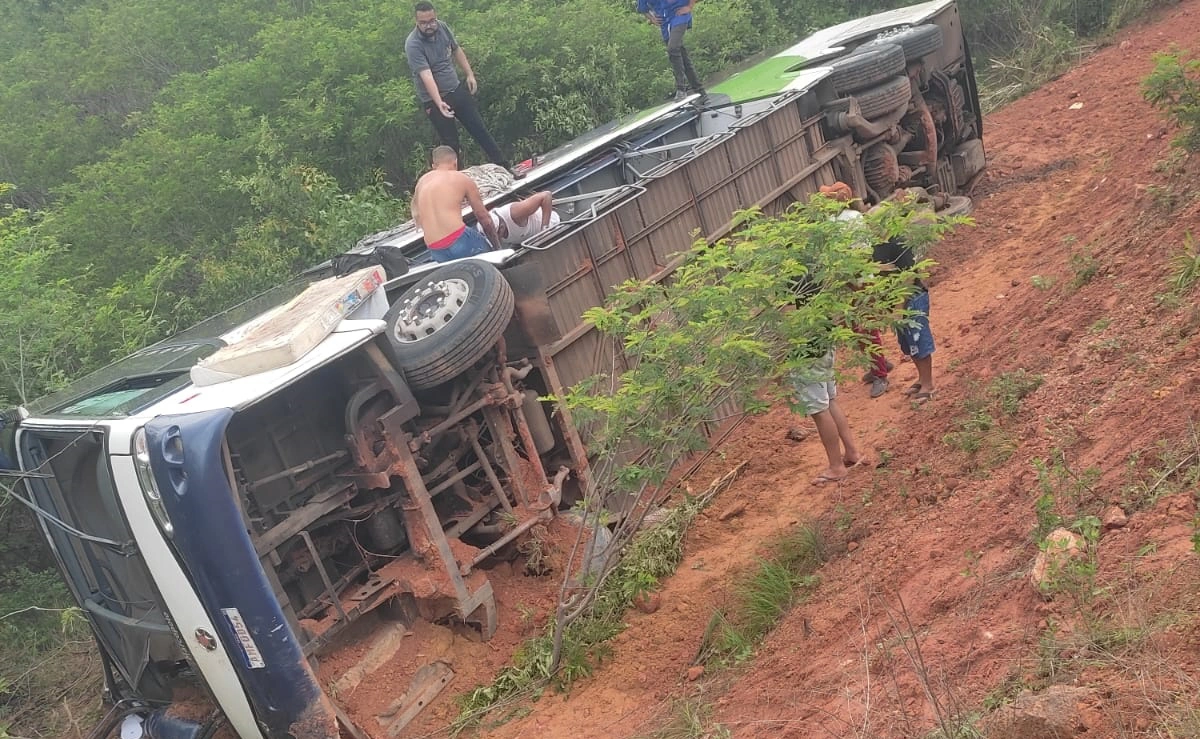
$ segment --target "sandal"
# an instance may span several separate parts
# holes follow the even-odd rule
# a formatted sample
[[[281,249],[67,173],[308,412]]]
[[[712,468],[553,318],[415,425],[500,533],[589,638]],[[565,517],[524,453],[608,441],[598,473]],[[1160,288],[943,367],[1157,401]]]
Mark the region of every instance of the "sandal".
[[[814,478],[811,482],[812,485],[816,486],[839,483],[847,478],[846,476],[838,477],[834,477],[822,472]]]
[[[908,396],[912,396],[917,394],[921,392],[921,387],[922,387],[920,382],[914,383],[904,391],[903,395]]]
[[[912,395],[911,399],[914,404],[919,405],[924,404],[932,400],[934,396],[934,391],[921,391]]]

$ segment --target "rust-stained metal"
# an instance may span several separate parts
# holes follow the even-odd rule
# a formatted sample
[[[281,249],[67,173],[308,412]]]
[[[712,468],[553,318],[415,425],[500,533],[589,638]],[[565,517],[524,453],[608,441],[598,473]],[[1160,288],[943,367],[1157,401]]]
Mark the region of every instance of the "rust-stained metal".
[[[913,93],[912,101],[917,113],[925,145],[925,149],[921,152],[917,163],[927,167],[936,166],[938,155],[937,131],[931,111],[915,81],[912,83]]]
[[[947,148],[951,147],[962,138],[967,128],[965,93],[960,83],[941,70],[932,70],[929,75],[929,93],[927,100],[935,123],[946,127],[946,140]]]
[[[464,479],[480,469],[482,465],[477,461],[463,468],[450,477],[442,481],[432,488],[429,488],[428,493],[431,498],[435,497],[444,491],[453,487]],[[470,502],[468,499],[463,502]]]
[[[516,392],[512,383],[518,380],[524,380],[534,368],[531,362],[527,358],[523,358],[518,362],[519,366],[508,366],[504,368],[503,375],[506,388],[512,392]]]
[[[414,452],[432,441],[434,437],[451,429],[473,414],[487,407],[509,402],[509,397],[504,385],[499,383],[481,384],[482,395],[479,399],[469,404],[432,427],[425,429],[409,442],[409,448]]]
[[[377,450],[379,439],[379,421],[387,411],[400,418],[406,413],[398,407],[372,402],[386,390],[380,383],[373,383],[357,391],[347,403],[345,414],[346,431],[345,442],[357,469],[345,474],[346,478],[353,480],[357,485],[366,489],[386,488],[391,484],[386,472],[394,458],[387,449]]]
[[[537,490],[530,490],[524,477],[520,472],[523,459],[517,451],[513,442],[514,433],[509,416],[496,407],[484,408],[484,417],[490,431],[494,443],[499,452],[511,486],[514,490],[519,505],[528,505],[531,500],[535,500],[538,494]]]
[[[551,392],[560,397],[556,403],[554,414],[566,444],[576,477],[586,489],[590,484],[591,476],[590,465],[586,449],[569,409],[561,399],[569,388],[564,387],[556,369],[553,356],[544,349],[540,347],[538,361]]]
[[[465,576],[469,574],[473,568],[507,544],[537,524],[552,518],[554,509],[561,500],[561,490],[563,482],[570,473],[570,469],[566,467],[560,467],[547,493],[548,503],[545,507],[531,509],[538,512],[520,523],[502,537],[480,551],[471,562],[460,565],[460,573]]]
[[[490,585],[485,576],[471,584],[460,575],[455,549],[475,551],[464,543],[447,539],[431,498],[409,448],[410,434],[397,435],[387,422],[386,416],[381,420],[383,440],[395,451],[397,458],[390,471],[403,482],[406,491],[400,500],[410,547],[419,562],[402,558],[383,568],[413,566],[418,568],[419,578],[426,586],[423,596],[411,588],[419,603],[447,596],[453,597],[459,615],[464,621],[477,620],[476,611],[483,608],[484,613],[481,625],[484,638],[490,638],[495,631],[496,621],[494,596]]]
[[[365,583],[339,594],[319,561],[319,551],[310,537],[303,537],[316,564],[336,615],[307,625],[317,636],[312,642],[324,643],[353,620],[401,594],[412,595],[424,617],[434,620],[448,616],[447,605],[463,620],[479,623],[485,639],[494,633],[496,622],[494,595],[485,575],[477,572],[466,578],[459,573],[459,562],[470,562],[478,551],[458,541],[450,541],[432,501],[435,495],[459,484],[476,471],[492,469],[476,438],[471,440],[478,459],[461,469],[456,465],[461,452],[446,454],[435,468],[422,474],[424,463],[413,454],[438,435],[462,424],[479,410],[514,406],[522,396],[511,389],[511,382],[482,382],[482,375],[475,387],[462,390],[453,405],[459,406],[449,416],[416,438],[406,430],[407,411],[397,406],[385,412],[371,401],[381,389],[378,383],[357,393],[346,413],[351,420],[346,439],[358,469],[345,476],[363,487],[396,489],[398,481],[402,487],[396,498],[402,511],[411,556],[398,558],[372,573]],[[469,502],[472,507],[450,527],[454,537],[479,521],[495,507],[496,501]],[[472,391],[480,394],[474,402],[466,402]],[[472,421],[468,427],[477,437],[479,429]],[[440,481],[430,489],[426,479]]]
[[[435,661],[420,668],[412,680],[407,691],[397,699],[383,712],[376,717],[389,737],[396,737],[418,715],[420,711],[442,691],[456,675],[448,664],[442,661]]]
[[[460,573],[465,576],[471,573],[473,568],[504,546],[518,537],[540,522],[545,519],[539,515],[533,515],[517,525],[503,536],[479,552],[473,560],[460,566]]]
[[[515,402],[511,403],[509,410],[518,435],[525,452],[525,463],[530,468],[529,483],[531,487],[539,487],[535,497],[531,497],[525,502],[535,509],[544,509],[549,506],[547,476],[538,453],[536,444],[524,413],[524,395],[516,390],[507,371],[500,375],[510,398],[514,398]]]
[[[374,489],[386,489],[390,487],[391,483],[390,476],[385,472],[369,473],[348,473],[343,476],[357,487],[367,490]]]
[[[445,529],[446,536],[451,539],[458,537],[472,528],[490,514],[495,508],[495,501],[490,494],[486,499],[475,504],[468,511],[456,513],[453,518],[453,523]]]
[[[323,563],[321,556],[308,531],[300,531],[299,535],[304,542],[316,568],[320,578],[331,601],[343,621],[349,621],[346,613],[343,609],[338,595]]]
[[[522,394],[516,391],[504,372],[506,361],[506,342],[501,338],[497,343],[497,352],[499,371],[493,373],[493,377],[499,381],[509,399],[506,405],[510,413],[505,413],[495,406],[484,407],[483,412],[494,442],[501,452],[510,482],[515,489],[520,505],[529,506],[541,496],[545,483],[545,474],[530,437],[527,449],[532,449],[535,462],[527,459],[518,452],[514,443],[514,436],[530,436],[520,411],[524,399]],[[523,471],[533,463],[541,471],[540,478],[531,479]],[[519,426],[514,434],[514,421]],[[520,427],[524,427],[524,434],[521,434]]]
[[[469,443],[491,486],[501,505],[507,512],[512,513],[514,508],[508,498],[508,494],[501,484],[485,451],[478,441],[479,433],[478,425],[473,421],[469,421],[461,431],[463,439]]]

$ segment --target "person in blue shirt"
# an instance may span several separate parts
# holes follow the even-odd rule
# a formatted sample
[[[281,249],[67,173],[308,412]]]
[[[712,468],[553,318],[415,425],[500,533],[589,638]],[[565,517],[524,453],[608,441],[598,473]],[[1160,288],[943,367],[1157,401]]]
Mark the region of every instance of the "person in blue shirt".
[[[699,93],[703,99],[706,93],[683,44],[684,34],[692,25],[692,13],[696,0],[638,0],[637,11],[646,16],[649,22],[659,27],[665,44],[675,80],[675,91],[669,98],[677,101],[684,99],[693,93]]]

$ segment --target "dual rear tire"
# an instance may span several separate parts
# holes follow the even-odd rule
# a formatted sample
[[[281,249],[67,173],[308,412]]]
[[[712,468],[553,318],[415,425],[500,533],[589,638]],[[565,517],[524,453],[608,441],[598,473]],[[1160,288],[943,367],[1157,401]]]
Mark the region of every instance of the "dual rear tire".
[[[863,44],[848,56],[833,63],[830,77],[836,93],[844,98],[853,96],[857,101],[862,115],[869,120],[874,120],[907,106],[912,96],[906,73],[906,65],[942,48],[943,36],[941,28],[931,23],[888,31]],[[836,102],[829,107],[837,110]]]

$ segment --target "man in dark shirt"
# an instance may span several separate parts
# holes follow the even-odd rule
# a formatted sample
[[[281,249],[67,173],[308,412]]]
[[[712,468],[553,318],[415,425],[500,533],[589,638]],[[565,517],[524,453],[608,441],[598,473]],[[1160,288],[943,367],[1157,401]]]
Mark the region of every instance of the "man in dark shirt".
[[[456,40],[449,26],[439,20],[432,4],[423,0],[415,5],[415,28],[406,38],[405,51],[419,100],[441,143],[460,153],[460,144],[456,121],[456,117],[481,147],[490,161],[507,168],[507,163],[481,117],[474,98],[478,84],[468,59]],[[466,84],[462,85],[455,67],[455,61],[466,74]]]
[[[901,352],[911,358],[918,371],[918,380],[905,393],[921,404],[933,398],[934,388],[932,372],[932,356],[935,346],[929,320],[930,302],[928,290],[918,277],[913,284],[915,291],[905,300],[904,308],[912,313],[896,327],[896,334]],[[873,250],[873,258],[881,267],[884,272],[910,270],[915,266],[915,259],[910,248],[901,237],[896,237],[875,246]]]

